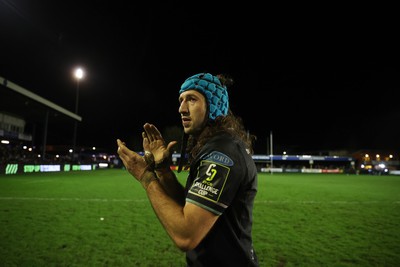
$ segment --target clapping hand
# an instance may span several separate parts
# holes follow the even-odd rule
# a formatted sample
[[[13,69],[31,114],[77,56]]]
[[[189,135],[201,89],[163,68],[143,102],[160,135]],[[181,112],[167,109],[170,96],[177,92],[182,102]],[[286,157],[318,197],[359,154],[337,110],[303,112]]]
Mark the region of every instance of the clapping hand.
[[[162,136],[158,129],[152,124],[146,123],[144,126],[144,132],[142,133],[143,141],[143,148],[145,152],[151,152],[154,158],[155,164],[159,164],[165,160],[169,160],[170,156],[170,151],[177,141],[171,141],[167,146]]]

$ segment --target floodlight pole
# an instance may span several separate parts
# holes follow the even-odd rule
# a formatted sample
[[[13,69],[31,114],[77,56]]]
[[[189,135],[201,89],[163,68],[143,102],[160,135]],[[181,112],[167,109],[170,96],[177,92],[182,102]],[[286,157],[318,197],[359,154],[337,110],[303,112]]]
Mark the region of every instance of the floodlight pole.
[[[79,91],[80,79],[82,79],[84,74],[82,69],[81,68],[77,68],[74,73],[75,77],[77,80],[76,94],[75,107],[75,114],[78,115],[79,97]],[[76,155],[76,146],[77,134],[78,122],[79,121],[75,120],[74,125],[73,145],[73,151],[72,156],[73,154],[73,160],[75,159]]]
[[[270,133],[270,150],[271,166],[271,176],[273,173],[273,139],[272,130]]]
[[[75,120],[74,123],[74,127],[73,144],[73,158],[75,158],[76,147],[77,131],[77,120]],[[76,97],[75,106],[75,114],[78,114],[79,95],[79,78],[77,81]]]

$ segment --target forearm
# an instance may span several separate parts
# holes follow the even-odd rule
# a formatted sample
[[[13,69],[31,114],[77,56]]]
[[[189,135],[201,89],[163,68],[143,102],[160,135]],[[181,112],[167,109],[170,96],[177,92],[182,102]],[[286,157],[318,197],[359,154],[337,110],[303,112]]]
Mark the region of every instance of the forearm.
[[[160,168],[156,169],[156,173],[159,179],[160,184],[161,184],[168,195],[175,200],[178,204],[183,205],[184,205],[185,201],[184,188],[180,182],[178,181],[176,176],[174,172],[169,167],[167,168]]]
[[[154,172],[150,171],[145,171],[142,175],[139,180],[144,189],[147,190],[147,189],[151,182],[158,180],[156,174]]]
[[[156,178],[156,174],[152,172],[148,172],[154,177],[146,177],[146,182],[147,186],[144,187],[153,209],[156,215],[166,231],[177,247],[183,251],[187,251],[195,248],[207,234],[216,221],[218,216],[205,209],[190,203],[186,203],[183,195],[177,200],[166,192],[165,188],[161,183],[160,179]],[[174,173],[172,177],[176,177]],[[175,178],[174,181],[178,182]]]
[[[145,160],[148,165],[148,171],[155,172],[159,180],[160,184],[164,187],[164,189],[168,195],[180,204],[183,205],[185,201],[184,196],[184,190],[183,186],[179,182],[175,174],[170,168],[170,161],[167,157],[157,163],[154,159],[154,155],[150,152],[146,150],[144,157]],[[145,176],[146,179],[144,179],[145,184],[144,187],[147,188],[147,179],[150,183],[153,176]]]
[[[182,201],[177,201],[173,198],[166,192],[165,187],[161,185],[160,179],[158,179],[154,182],[151,182],[147,188],[146,192],[155,213],[160,222],[163,226],[166,231],[177,247],[184,251],[187,250],[187,246],[191,242],[193,231],[190,226],[191,224],[185,216],[184,211],[184,205],[181,204]]]

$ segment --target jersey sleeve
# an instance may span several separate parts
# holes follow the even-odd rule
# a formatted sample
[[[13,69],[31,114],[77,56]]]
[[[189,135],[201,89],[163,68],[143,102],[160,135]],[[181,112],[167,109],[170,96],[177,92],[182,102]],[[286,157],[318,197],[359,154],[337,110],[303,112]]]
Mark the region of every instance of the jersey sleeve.
[[[235,163],[230,157],[221,152],[213,151],[201,159],[199,163],[196,176],[188,191],[186,201],[194,204],[210,211],[217,215],[221,215],[230,204],[235,195],[240,183],[237,173],[233,170],[236,168]]]

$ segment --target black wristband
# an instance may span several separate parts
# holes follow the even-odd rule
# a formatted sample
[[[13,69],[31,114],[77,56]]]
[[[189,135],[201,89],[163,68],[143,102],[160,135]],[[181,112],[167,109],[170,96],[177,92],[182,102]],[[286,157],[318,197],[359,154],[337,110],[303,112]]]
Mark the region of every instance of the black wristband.
[[[157,170],[164,170],[168,168],[169,169],[170,169],[171,161],[169,158],[164,158],[162,161],[158,162],[155,163],[154,169]]]
[[[151,182],[158,180],[158,179],[155,173],[151,171],[145,171],[142,175],[139,180],[145,190],[147,191],[147,189]]]

